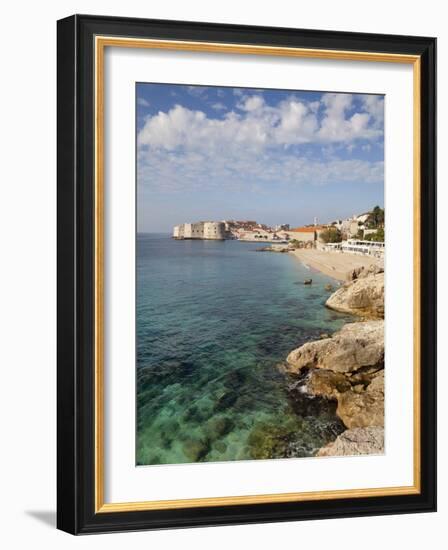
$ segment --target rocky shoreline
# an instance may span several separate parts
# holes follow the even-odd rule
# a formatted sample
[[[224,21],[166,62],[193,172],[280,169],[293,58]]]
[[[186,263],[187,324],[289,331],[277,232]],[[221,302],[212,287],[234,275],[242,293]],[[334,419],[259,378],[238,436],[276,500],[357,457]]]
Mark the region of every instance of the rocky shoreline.
[[[284,368],[290,380],[288,385],[292,401],[322,399],[336,404],[336,413],[346,429],[336,437],[336,439],[317,451],[316,456],[326,456],[372,454],[382,454],[384,450],[384,271],[376,265],[351,273],[351,279],[329,297],[325,304],[328,308],[362,317],[359,321],[347,324],[333,335],[309,342],[290,352]]]

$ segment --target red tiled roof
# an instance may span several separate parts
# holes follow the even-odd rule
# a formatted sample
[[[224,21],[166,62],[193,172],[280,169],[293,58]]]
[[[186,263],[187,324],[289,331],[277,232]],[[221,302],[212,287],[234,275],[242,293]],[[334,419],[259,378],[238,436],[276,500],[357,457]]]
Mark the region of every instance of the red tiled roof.
[[[295,232],[308,233],[316,232],[314,231],[319,228],[316,227],[301,227],[297,228],[294,228],[289,231]]]

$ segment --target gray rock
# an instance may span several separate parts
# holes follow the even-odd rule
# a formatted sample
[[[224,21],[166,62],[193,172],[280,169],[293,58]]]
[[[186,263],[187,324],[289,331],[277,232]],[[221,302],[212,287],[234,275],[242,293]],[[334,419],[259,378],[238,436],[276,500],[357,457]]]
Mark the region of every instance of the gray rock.
[[[343,373],[350,373],[365,367],[375,367],[384,364],[384,320],[370,321],[347,324],[330,338],[310,342],[291,352],[288,356],[286,369],[290,372],[297,373],[304,368],[318,368]]]
[[[384,454],[384,428],[380,427],[366,427],[364,428],[356,428],[347,430],[337,437],[335,441],[318,450],[317,456],[347,456],[371,454]]]
[[[328,399],[337,398],[339,394],[347,391],[351,389],[351,385],[347,377],[341,373],[336,373],[332,371],[323,369],[312,369],[308,374],[305,381],[305,389],[306,393],[313,396],[324,397]]]
[[[363,268],[358,274],[357,278],[365,278],[370,276],[371,275],[376,275],[382,273],[384,273],[384,267],[380,265],[371,264],[367,269]]]
[[[363,392],[355,390],[356,386],[349,391],[341,393],[337,396],[338,406],[336,412],[347,428],[354,428],[374,426],[384,426],[384,370],[380,370]]]
[[[289,354],[285,368],[289,372],[300,376],[300,382],[303,393],[337,401],[337,414],[347,428],[353,428],[384,425],[384,320],[376,320],[347,324],[330,338],[307,343]]]
[[[384,272],[376,273],[372,272],[369,276],[363,277],[358,276],[354,281],[345,284],[330,296],[326,302],[326,306],[331,309],[341,312],[354,314],[374,318],[384,318]]]

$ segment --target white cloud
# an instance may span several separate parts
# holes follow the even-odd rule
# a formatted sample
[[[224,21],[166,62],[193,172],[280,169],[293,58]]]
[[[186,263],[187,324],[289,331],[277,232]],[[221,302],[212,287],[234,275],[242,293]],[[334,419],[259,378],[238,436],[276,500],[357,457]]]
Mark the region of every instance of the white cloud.
[[[217,102],[211,105],[212,109],[219,111],[224,110],[228,109],[227,108],[223,103]]]
[[[195,85],[197,86],[187,86],[186,89],[187,93],[192,96],[198,98],[203,98],[203,99],[207,98],[207,87],[199,86]]]
[[[382,129],[370,123],[373,117],[370,113],[365,111],[366,105],[364,104],[362,112],[356,112],[351,116],[347,114],[353,109],[354,96],[350,94],[330,93],[322,96],[322,101],[324,108],[324,115],[318,135],[321,140],[326,141],[349,141],[357,139],[376,139],[382,135]]]
[[[250,112],[255,111],[261,109],[264,105],[264,99],[260,96],[253,95],[255,96],[250,96],[244,97],[243,101],[242,101],[236,106],[241,110]]]
[[[309,103],[292,98],[282,101],[275,106],[268,106],[260,95],[244,96],[238,106],[242,113],[230,111],[221,119],[208,118],[203,111],[194,111],[177,105],[166,113],[160,112],[147,120],[138,137],[140,146],[160,147],[169,150],[184,148],[188,150],[200,150],[204,148],[221,151],[227,147],[244,146],[251,148],[256,147],[287,146],[308,143],[350,143],[357,140],[374,141],[382,137],[383,132],[381,124],[382,100],[375,96],[369,96],[363,100],[361,107],[356,109],[354,105],[354,96],[347,94],[324,94],[319,106],[314,102]],[[215,110],[223,110],[224,105],[219,102],[212,105]],[[323,114],[319,117],[319,107]]]
[[[243,144],[247,147],[259,147],[266,139],[264,121],[251,117],[243,118],[232,112],[228,113],[224,119],[215,119],[209,118],[201,111],[193,111],[177,105],[167,113],[160,112],[156,115],[148,119],[138,135],[138,143],[140,147],[146,146],[171,150],[178,148],[188,150],[215,152],[222,152],[225,147],[234,148]]]
[[[137,99],[137,104],[144,107],[149,107],[150,105],[149,100],[148,102],[145,98],[139,97]]]
[[[139,165],[138,181],[140,185],[148,185],[153,190],[162,190],[167,193],[185,190],[208,190],[214,187],[224,187],[227,192],[234,192],[257,185],[267,185],[281,188],[283,186],[322,185],[347,183],[374,184],[383,182],[383,161],[372,162],[360,160],[343,160],[339,159],[323,160],[314,160],[291,155],[286,152],[279,154],[268,152],[262,155],[235,152],[214,156],[192,152],[175,153],[162,150],[153,150],[149,163],[146,157],[140,158]]]
[[[177,104],[167,112],[160,112],[147,118],[138,135],[139,183],[166,190],[207,188],[225,183],[227,189],[236,189],[257,183],[268,182],[278,185],[327,184],[333,182],[355,182],[378,183],[383,181],[383,162],[338,158],[338,152],[352,153],[357,142],[363,147],[381,144],[383,99],[378,96],[359,97],[348,94],[324,94],[320,101],[307,102],[293,96],[273,106],[267,104],[261,95],[237,95],[239,111],[229,111],[221,118],[211,118],[201,111],[194,111]],[[302,143],[314,145],[314,156],[305,156],[301,148]],[[222,111],[221,103],[217,102],[214,108]]]
[[[278,114],[279,120],[274,132],[275,142],[281,145],[287,145],[312,142],[318,127],[318,123],[316,115],[312,112],[307,104],[294,100],[288,100],[280,103],[278,110]]]
[[[369,113],[374,123],[375,127],[382,128],[384,120],[384,100],[383,96],[375,95],[362,95],[362,101],[364,109],[367,113]]]

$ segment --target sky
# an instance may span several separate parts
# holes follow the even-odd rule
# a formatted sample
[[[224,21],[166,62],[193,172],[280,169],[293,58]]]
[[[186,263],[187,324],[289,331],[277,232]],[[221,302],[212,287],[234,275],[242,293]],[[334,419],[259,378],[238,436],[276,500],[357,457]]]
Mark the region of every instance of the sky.
[[[171,232],[175,224],[204,220],[249,219],[272,225],[289,223],[292,227],[312,223],[315,217],[322,223],[366,212],[376,205],[384,207],[384,96],[378,95],[162,84],[136,83],[137,206],[137,232]]]

